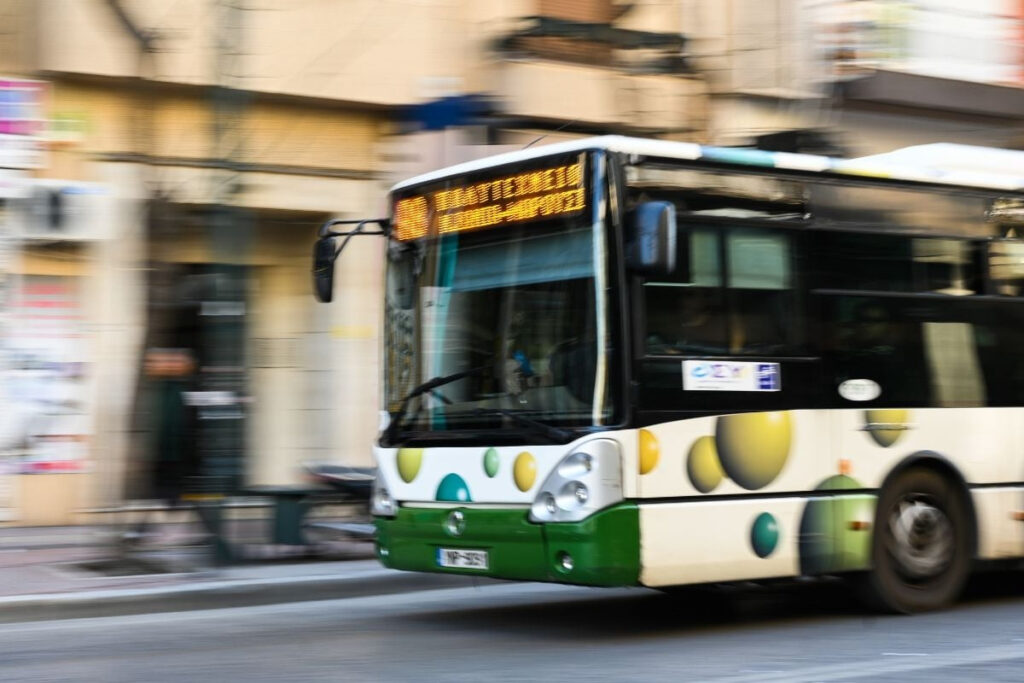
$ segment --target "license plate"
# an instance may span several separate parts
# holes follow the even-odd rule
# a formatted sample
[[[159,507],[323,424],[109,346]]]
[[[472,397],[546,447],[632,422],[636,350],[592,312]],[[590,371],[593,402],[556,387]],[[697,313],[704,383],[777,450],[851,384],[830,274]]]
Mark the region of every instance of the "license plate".
[[[437,564],[441,567],[488,570],[488,551],[459,549],[437,548]]]

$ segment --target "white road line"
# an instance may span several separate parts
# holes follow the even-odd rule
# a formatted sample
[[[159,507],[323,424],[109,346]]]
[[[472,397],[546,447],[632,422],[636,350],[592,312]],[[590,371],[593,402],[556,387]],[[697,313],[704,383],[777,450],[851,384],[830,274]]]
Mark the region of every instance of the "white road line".
[[[706,679],[718,683],[764,683],[775,682],[798,683],[813,683],[867,678],[914,671],[939,670],[949,667],[990,663],[1024,658],[1024,649],[1019,645],[1003,645],[999,646],[983,647],[928,655],[924,657],[901,658],[866,662],[859,660],[820,666],[788,670],[776,675],[762,674],[734,676]]]

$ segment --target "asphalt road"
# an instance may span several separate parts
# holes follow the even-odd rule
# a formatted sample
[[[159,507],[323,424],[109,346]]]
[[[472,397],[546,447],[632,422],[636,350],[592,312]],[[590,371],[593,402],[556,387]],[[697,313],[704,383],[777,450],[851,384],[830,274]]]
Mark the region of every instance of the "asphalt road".
[[[865,612],[837,585],[802,586],[783,590],[754,590],[698,602],[688,595],[668,596],[640,590],[597,590],[525,584],[503,584],[273,606],[0,625],[0,680],[9,681],[536,681],[901,681],[1024,681],[1024,574],[984,578],[968,599],[950,611],[913,617],[879,616]]]

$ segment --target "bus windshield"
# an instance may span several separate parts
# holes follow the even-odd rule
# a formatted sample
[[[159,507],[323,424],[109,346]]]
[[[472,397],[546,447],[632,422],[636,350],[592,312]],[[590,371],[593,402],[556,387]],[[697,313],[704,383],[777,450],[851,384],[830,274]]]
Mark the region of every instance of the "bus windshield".
[[[597,343],[599,315],[594,273],[605,264],[595,262],[595,229],[587,218],[579,216],[520,226],[445,235],[408,242],[391,242],[389,249],[385,320],[385,396],[388,410],[394,414],[412,389],[426,380],[469,371],[467,375],[410,400],[401,420],[401,432],[426,432],[503,427],[510,430],[529,430],[530,421],[563,427],[588,426],[611,413],[597,368],[604,362]]]

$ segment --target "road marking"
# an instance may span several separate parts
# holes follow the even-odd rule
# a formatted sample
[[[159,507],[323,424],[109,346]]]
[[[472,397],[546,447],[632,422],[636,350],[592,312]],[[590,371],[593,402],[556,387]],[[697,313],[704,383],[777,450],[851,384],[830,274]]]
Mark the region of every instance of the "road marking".
[[[1002,661],[1024,660],[1024,653],[1019,645],[1002,645],[939,653],[917,657],[890,659],[866,663],[862,661],[848,661],[834,664],[792,669],[772,676],[764,673],[706,679],[720,683],[819,683],[855,679],[866,679],[875,676],[930,670],[939,670],[949,667],[984,664]]]

